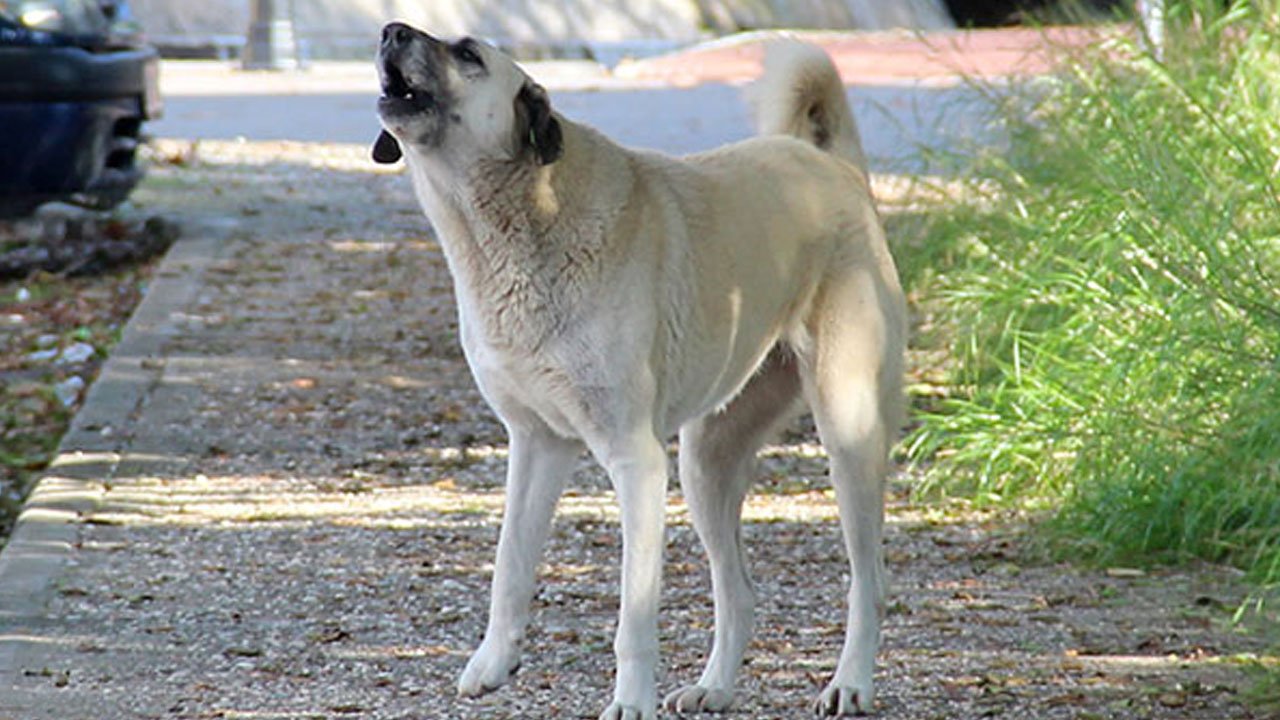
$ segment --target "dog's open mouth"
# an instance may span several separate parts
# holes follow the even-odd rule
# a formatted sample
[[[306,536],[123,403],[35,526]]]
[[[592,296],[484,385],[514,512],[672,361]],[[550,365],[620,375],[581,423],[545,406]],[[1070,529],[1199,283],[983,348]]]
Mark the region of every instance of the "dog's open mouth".
[[[434,95],[424,88],[414,87],[394,63],[384,62],[381,75],[382,85],[382,96],[379,101],[380,109],[387,113],[396,114],[423,110],[434,104]]]
[[[389,63],[384,66],[384,71],[382,87],[384,97],[396,99],[413,99],[414,93],[400,69]]]

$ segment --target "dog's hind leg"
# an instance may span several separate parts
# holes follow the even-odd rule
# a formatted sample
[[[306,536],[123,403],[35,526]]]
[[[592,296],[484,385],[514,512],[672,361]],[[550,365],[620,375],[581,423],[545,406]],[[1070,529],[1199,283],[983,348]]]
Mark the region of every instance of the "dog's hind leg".
[[[507,682],[519,665],[521,646],[528,622],[529,606],[535,590],[536,572],[558,500],[581,447],[579,443],[558,437],[544,427],[530,428],[511,426],[510,431],[510,455],[508,465],[504,516],[501,528],[492,583],[489,620],[483,641],[468,663],[458,682],[459,694],[473,696],[496,689]]]
[[[755,452],[796,409],[801,388],[795,360],[788,349],[776,348],[736,399],[720,412],[687,423],[680,433],[680,481],[697,532],[707,552],[710,564],[715,607],[714,647],[698,683],[671,692],[664,701],[668,710],[679,713],[727,711],[734,700],[734,682],[754,626],[754,594],[746,565],[740,529],[742,503],[753,477]]]
[[[845,640],[835,674],[814,705],[819,717],[844,717],[870,712],[874,706],[873,673],[879,641],[884,585],[881,542],[888,454],[898,428],[900,414],[905,315],[896,279],[867,266],[854,266],[831,274],[817,299],[807,327],[813,344],[801,361],[804,390],[828,456],[851,572]]]

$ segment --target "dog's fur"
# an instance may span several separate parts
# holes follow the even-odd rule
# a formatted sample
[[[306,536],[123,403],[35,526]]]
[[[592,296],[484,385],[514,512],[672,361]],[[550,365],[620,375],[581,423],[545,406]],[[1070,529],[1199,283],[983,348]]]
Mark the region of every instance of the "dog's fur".
[[[753,598],[738,527],[756,449],[806,400],[828,453],[851,569],[846,636],[836,673],[814,704],[819,716],[845,716],[871,710],[883,582],[880,548],[887,455],[900,422],[905,323],[902,293],[871,197],[859,138],[838,75],[822,50],[790,41],[772,48],[755,98],[763,137],[683,158],[627,149],[553,111],[546,93],[503,53],[470,39],[447,43],[398,22],[385,27],[378,62],[385,93],[378,106],[384,129],[373,150],[380,163],[405,158],[419,199],[439,236],[455,281],[463,346],[479,386],[510,432],[505,518],[499,539],[487,631],[459,680],[460,693],[473,696],[500,687],[517,668],[540,555],[562,487],[583,444],[607,470],[620,502],[623,538],[621,610],[615,645],[617,665],[615,696],[601,718],[648,720],[656,715],[657,620],[668,471],[664,441],[678,429],[680,483],[711,564],[715,609],[714,647],[700,680],[667,696],[667,707],[677,712],[724,711],[733,701],[733,683],[753,626]]]

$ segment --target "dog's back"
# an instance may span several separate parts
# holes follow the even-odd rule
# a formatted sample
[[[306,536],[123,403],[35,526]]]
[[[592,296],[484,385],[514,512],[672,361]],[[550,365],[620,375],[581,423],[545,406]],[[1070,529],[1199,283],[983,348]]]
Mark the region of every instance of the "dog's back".
[[[790,135],[852,162],[865,172],[867,168],[858,130],[850,109],[840,77],[829,56],[818,46],[793,40],[779,40],[766,46],[763,75],[748,91],[748,98],[754,107],[757,131],[761,135]]]

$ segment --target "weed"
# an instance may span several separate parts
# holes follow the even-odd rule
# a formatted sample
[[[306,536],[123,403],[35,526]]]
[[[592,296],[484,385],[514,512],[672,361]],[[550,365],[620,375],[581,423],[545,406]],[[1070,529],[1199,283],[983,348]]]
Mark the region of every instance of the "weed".
[[[1163,62],[1132,42],[1119,40],[1068,61],[1063,75],[1020,96],[1019,111],[1001,119],[1012,129],[1010,150],[977,159],[971,193],[932,216],[922,245],[934,268],[913,271],[924,290],[919,314],[933,326],[924,339],[946,350],[944,392],[930,399],[907,443],[910,454],[927,469],[924,489],[994,503],[1050,502],[1059,509],[1048,530],[1062,551],[1108,563],[1142,564],[1198,557],[1238,565],[1263,585],[1280,583],[1280,189],[1274,179],[1280,170],[1280,18],[1275,1],[1171,4]]]

